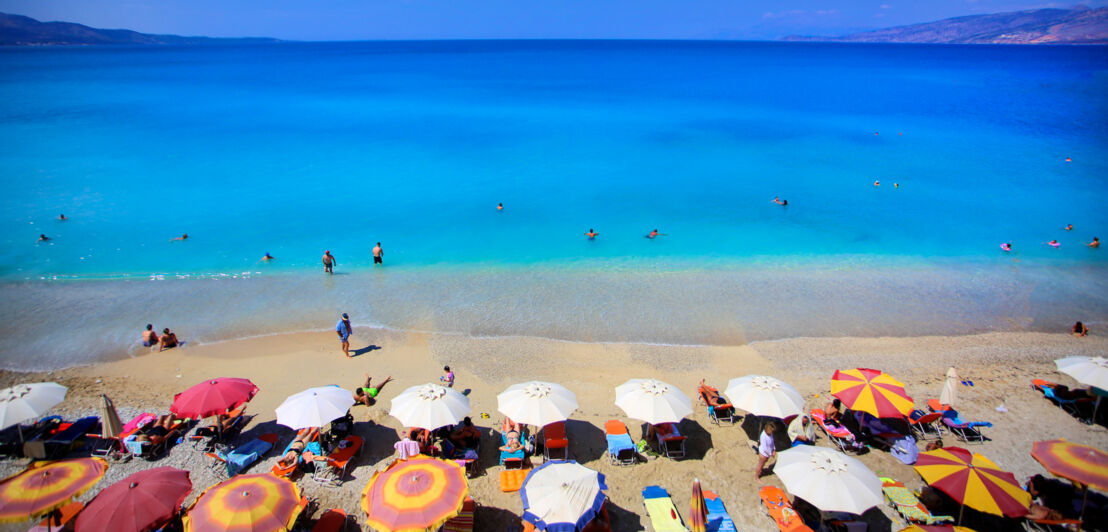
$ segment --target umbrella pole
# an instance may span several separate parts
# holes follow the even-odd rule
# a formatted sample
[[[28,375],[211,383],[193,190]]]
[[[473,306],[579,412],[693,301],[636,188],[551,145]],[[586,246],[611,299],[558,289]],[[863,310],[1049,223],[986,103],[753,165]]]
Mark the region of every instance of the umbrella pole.
[[[962,504],[959,510],[958,523],[959,527],[962,523],[962,521],[965,505],[966,504]]]

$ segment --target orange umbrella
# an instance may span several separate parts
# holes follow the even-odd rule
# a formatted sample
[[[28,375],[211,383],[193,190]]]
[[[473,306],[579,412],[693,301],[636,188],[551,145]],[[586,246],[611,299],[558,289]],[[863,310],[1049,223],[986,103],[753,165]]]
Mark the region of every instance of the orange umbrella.
[[[1012,473],[1001,470],[992,461],[980,454],[973,454],[964,448],[948,447],[921,453],[914,467],[928,484],[952,497],[959,503],[992,514],[1019,517],[1027,514],[1031,501],[1031,495],[1022,488]]]
[[[238,475],[209,488],[199,496],[184,518],[185,532],[276,532],[289,530],[307,503],[307,499],[302,499],[296,485],[285,478],[267,474]]]
[[[1031,455],[1037,460],[1052,474],[1101,490],[1108,491],[1108,453],[1089,446],[1071,443],[1062,439],[1034,442]]]
[[[846,370],[837,370],[832,377],[831,386],[831,394],[842,401],[848,408],[869,413],[879,418],[886,417],[904,417],[910,414],[914,405],[913,399],[907,395],[903,383],[878,370],[863,368]]]
[[[98,458],[82,458],[78,459],[32,463],[27,469],[0,482],[0,522],[22,522],[50,512],[63,506],[75,497],[88,490],[102,478],[108,467],[105,460]]]
[[[383,470],[376,472],[367,484],[362,495],[362,509],[367,513],[366,524],[378,530],[432,530],[458,514],[469,491],[464,469],[455,462],[418,455],[405,461],[395,461]]]

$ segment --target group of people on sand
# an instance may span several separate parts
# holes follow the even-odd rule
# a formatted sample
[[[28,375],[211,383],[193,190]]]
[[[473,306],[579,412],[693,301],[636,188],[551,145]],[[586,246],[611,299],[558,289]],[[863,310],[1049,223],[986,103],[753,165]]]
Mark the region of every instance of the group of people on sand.
[[[151,348],[158,347],[159,352],[168,349],[176,347],[183,344],[169,328],[164,328],[161,336],[158,335],[152,324],[147,324],[145,329],[142,333],[142,338],[143,346]]]

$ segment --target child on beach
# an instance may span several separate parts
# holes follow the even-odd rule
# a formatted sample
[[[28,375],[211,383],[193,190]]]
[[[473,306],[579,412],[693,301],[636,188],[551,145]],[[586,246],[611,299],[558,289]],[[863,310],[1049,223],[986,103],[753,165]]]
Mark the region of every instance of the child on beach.
[[[776,424],[772,422],[766,424],[762,435],[761,433],[758,449],[759,456],[757,465],[755,469],[755,476],[756,480],[761,478],[766,462],[775,455],[775,445],[773,435],[776,430]]]
[[[453,371],[451,370],[450,366],[444,366],[445,375],[440,377],[440,381],[446,386],[452,388],[454,384],[454,380],[455,376]]]

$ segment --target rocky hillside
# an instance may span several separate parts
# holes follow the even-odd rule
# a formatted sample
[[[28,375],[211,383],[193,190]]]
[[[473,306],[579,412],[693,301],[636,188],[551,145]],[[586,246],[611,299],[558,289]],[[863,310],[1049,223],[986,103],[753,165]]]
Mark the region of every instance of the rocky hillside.
[[[260,38],[238,39],[219,39],[215,38],[144,34],[128,30],[113,30],[93,28],[79,24],[62,22],[42,22],[25,16],[0,13],[0,45],[81,45],[104,44],[189,44],[212,43],[231,41],[275,42],[275,39]]]

